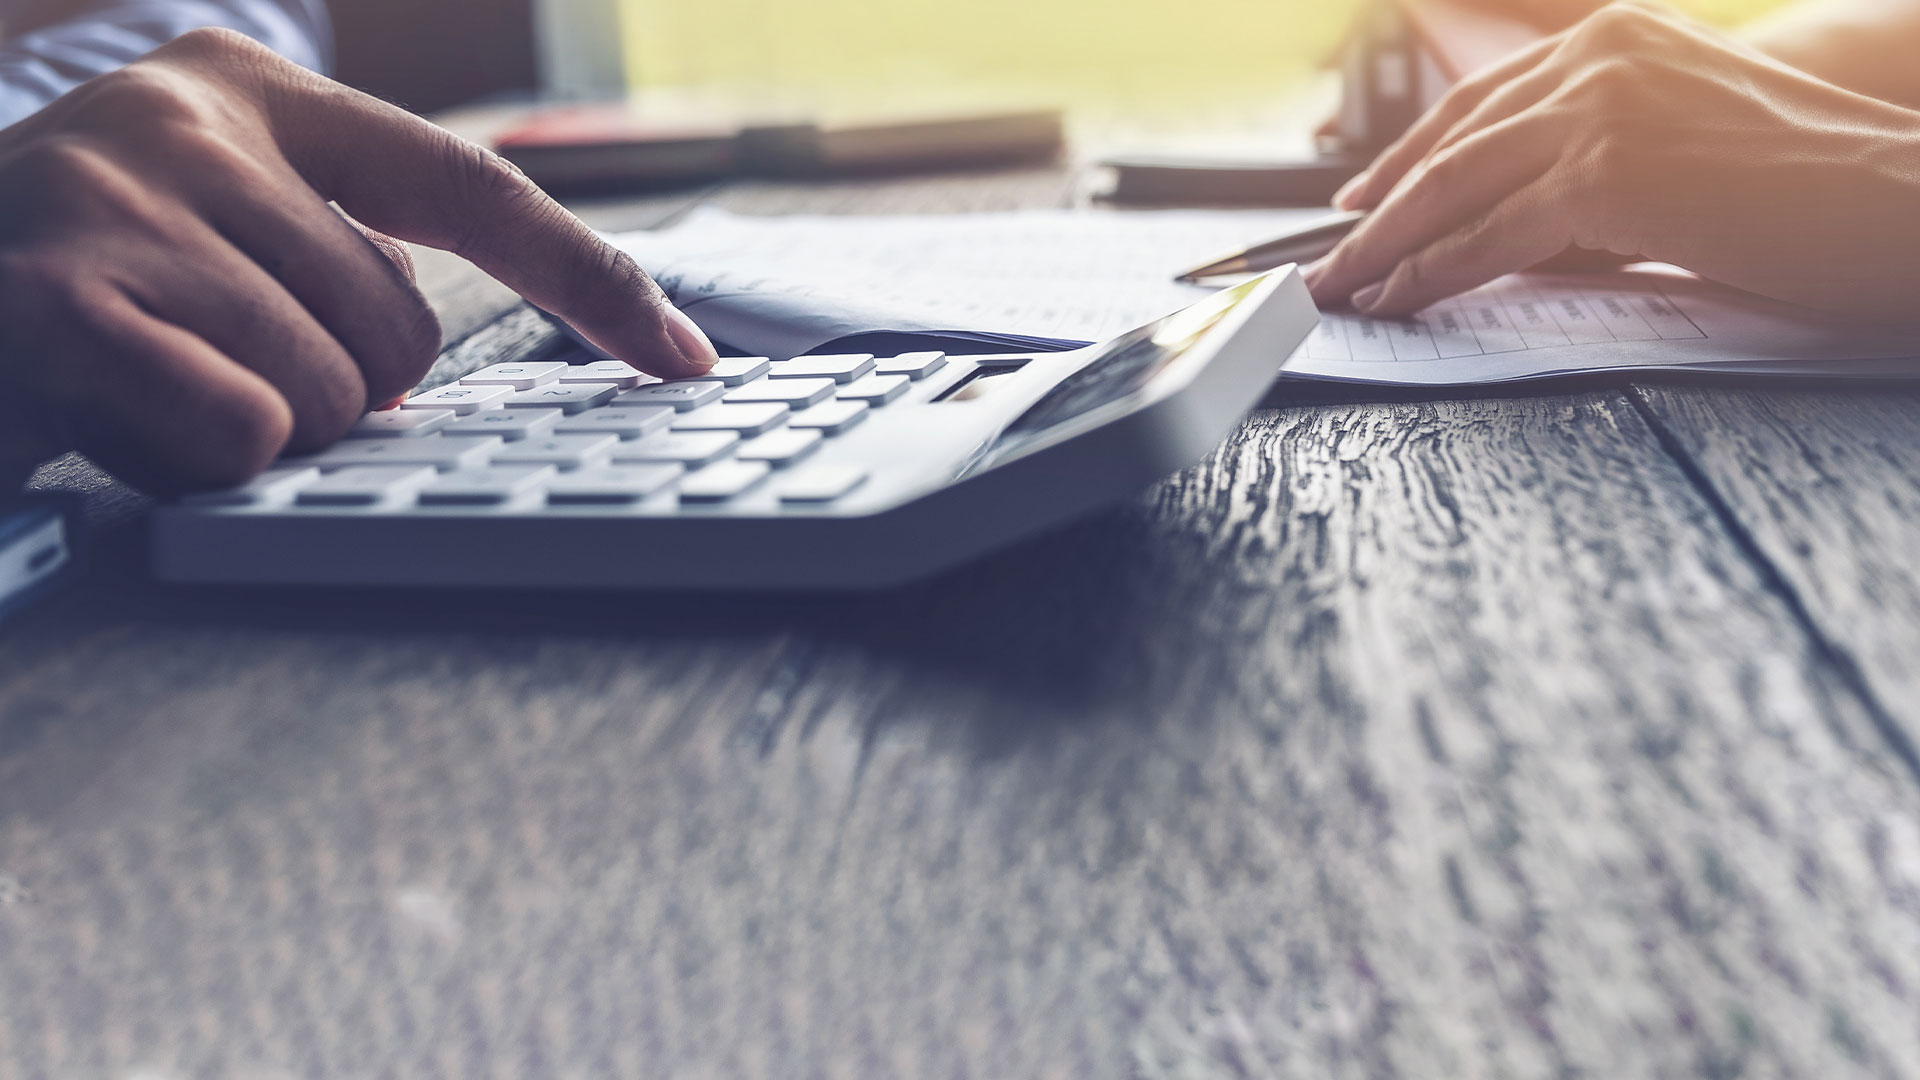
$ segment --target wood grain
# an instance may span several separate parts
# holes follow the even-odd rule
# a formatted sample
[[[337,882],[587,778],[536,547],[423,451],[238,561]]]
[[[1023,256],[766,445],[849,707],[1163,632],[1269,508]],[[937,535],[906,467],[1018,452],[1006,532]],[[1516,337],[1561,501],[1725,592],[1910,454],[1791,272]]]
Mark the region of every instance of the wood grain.
[[[1904,386],[1815,391],[1653,386],[1638,391],[1644,405],[1724,508],[1725,513],[1794,600],[1814,635],[1854,668],[1914,769],[1920,770],[1915,740],[1920,738],[1920,548],[1920,394]]]
[[[0,911],[0,1076],[522,1076],[1909,1076],[1920,1053],[1910,994],[1920,977],[1920,804],[1865,712],[1622,394],[1314,407],[1261,413],[1209,463],[1123,508],[918,588],[858,599],[313,595],[97,588],[0,634],[0,870],[14,899]]]

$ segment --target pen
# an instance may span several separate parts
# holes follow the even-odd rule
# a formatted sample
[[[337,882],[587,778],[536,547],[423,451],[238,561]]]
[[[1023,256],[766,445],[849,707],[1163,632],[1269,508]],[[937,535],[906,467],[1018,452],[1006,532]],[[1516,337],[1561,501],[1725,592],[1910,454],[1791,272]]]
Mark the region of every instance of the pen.
[[[1175,281],[1194,282],[1206,278],[1235,274],[1260,272],[1290,263],[1303,262],[1326,254],[1366,216],[1366,211],[1341,211],[1270,240],[1221,257],[1179,274]]]

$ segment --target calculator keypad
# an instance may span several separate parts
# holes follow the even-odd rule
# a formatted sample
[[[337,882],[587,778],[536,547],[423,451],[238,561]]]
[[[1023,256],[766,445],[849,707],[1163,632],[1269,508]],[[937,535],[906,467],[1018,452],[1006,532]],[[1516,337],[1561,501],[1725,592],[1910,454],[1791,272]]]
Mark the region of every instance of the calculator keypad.
[[[290,459],[247,486],[190,499],[192,505],[216,507],[333,507],[385,512],[408,506],[500,509],[503,513],[550,507],[692,506],[721,504],[764,489],[756,504],[801,508],[827,505],[862,487],[870,473],[856,465],[813,463],[814,453],[948,363],[943,354],[922,352],[881,359],[862,354],[807,356],[784,361],[727,357],[702,376],[670,381],[655,380],[620,362],[499,364],[407,400],[402,408],[368,415],[347,440],[317,454]]]

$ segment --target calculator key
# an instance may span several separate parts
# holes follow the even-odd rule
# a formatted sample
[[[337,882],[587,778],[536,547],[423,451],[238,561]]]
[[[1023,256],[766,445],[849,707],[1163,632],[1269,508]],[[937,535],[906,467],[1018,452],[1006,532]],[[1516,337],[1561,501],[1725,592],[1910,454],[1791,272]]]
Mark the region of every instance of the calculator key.
[[[462,418],[447,426],[442,433],[443,437],[496,436],[512,441],[550,436],[565,414],[561,409],[501,409],[488,411]]]
[[[718,382],[699,380],[682,380],[671,382],[652,383],[618,395],[617,403],[623,406],[634,405],[671,405],[678,410],[687,411],[718,400],[726,390],[725,385]]]
[[[442,434],[415,439],[360,440],[343,442],[319,453],[299,460],[298,464],[308,464],[330,471],[360,466],[391,465],[430,466],[443,472],[484,466],[503,443],[499,438],[448,438]]]
[[[819,465],[797,471],[781,481],[778,498],[784,503],[795,504],[823,503],[836,500],[861,485],[868,476],[867,471],[851,466]]]
[[[516,390],[527,390],[556,381],[568,365],[561,362],[495,364],[460,379],[462,385],[504,385]]]
[[[617,447],[612,454],[615,464],[637,463],[676,463],[691,468],[704,466],[725,456],[741,441],[740,436],[732,432],[716,432],[663,433]]]
[[[866,418],[869,408],[865,402],[837,400],[823,403],[793,414],[789,419],[788,427],[818,429],[828,436],[841,434]]]
[[[565,474],[552,481],[547,488],[547,499],[550,505],[604,505],[636,502],[667,486],[682,475],[683,469],[679,464],[658,463],[601,467]]]
[[[724,397],[725,402],[738,403],[780,402],[796,410],[818,403],[832,397],[838,384],[831,378],[813,378],[809,379],[763,379],[729,390]]]
[[[625,407],[616,405],[592,410],[562,420],[556,429],[557,433],[604,433],[613,434],[623,439],[636,439],[665,429],[677,413],[671,406],[659,405]]]
[[[769,376],[776,378],[829,377],[840,383],[848,383],[875,370],[875,362],[871,354],[846,354],[840,355],[806,356],[770,363]]]
[[[423,505],[492,505],[504,503],[539,488],[542,482],[557,474],[552,465],[502,465],[443,474],[419,492],[419,502]]]
[[[682,478],[679,494],[682,502],[714,502],[728,500],[754,487],[770,473],[771,467],[763,462],[729,461],[710,466]]]
[[[569,414],[577,413],[611,402],[620,392],[617,386],[609,383],[556,383],[516,393],[504,403],[509,408],[558,408]]]
[[[718,430],[733,431],[749,437],[761,434],[784,423],[789,411],[785,405],[774,403],[757,403],[753,404],[719,404],[678,416],[671,427],[675,431],[707,431]]]
[[[322,475],[319,468],[307,465],[291,465],[269,469],[245,484],[224,490],[199,493],[187,496],[182,501],[184,505],[206,507],[260,505],[281,502],[300,488],[317,480]]]
[[[429,466],[360,466],[334,473],[301,489],[295,497],[297,504],[304,506],[331,506],[370,505],[410,497],[413,493],[433,480],[436,472]]]
[[[939,352],[913,352],[894,357],[876,359],[876,372],[880,374],[893,374],[904,375],[913,380],[917,381],[937,372],[947,365],[946,354]]]
[[[819,430],[789,428],[776,430],[748,441],[737,450],[736,456],[739,460],[764,461],[776,468],[785,468],[817,449],[825,438]]]
[[[864,401],[873,406],[885,404],[904,394],[911,380],[905,375],[885,375],[875,374],[866,376],[840,389],[838,395],[839,399]]]
[[[487,409],[499,407],[514,391],[512,387],[499,385],[462,385],[456,384],[422,392],[407,399],[400,407],[404,410],[429,409],[450,409],[460,415],[465,416]]]
[[[509,445],[493,457],[496,464],[549,464],[564,469],[595,467],[606,463],[619,440],[617,435],[600,433],[556,435],[541,439],[528,439]]]
[[[722,357],[708,372],[688,378],[706,381],[717,381],[726,386],[738,386],[759,378],[769,371],[769,360],[763,357]]]
[[[390,409],[367,414],[345,433],[344,438],[383,438],[423,436],[443,428],[456,419],[457,414],[449,409],[416,410]]]
[[[602,383],[615,385],[620,390],[633,389],[652,379],[625,362],[614,360],[605,360],[582,365],[567,366],[561,373],[558,380],[561,384],[574,383]]]

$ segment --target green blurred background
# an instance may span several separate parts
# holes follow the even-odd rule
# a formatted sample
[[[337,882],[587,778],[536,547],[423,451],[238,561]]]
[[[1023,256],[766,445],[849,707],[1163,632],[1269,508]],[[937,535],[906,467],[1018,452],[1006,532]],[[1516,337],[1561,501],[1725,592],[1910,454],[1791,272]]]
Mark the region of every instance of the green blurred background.
[[[1072,106],[1150,107],[1285,90],[1335,48],[1360,0],[691,0],[619,0],[631,80],[638,86],[741,87],[836,96],[915,94],[944,91],[1045,98]],[[1778,0],[1689,0],[1680,7],[1719,23],[1737,22],[1777,6]]]

